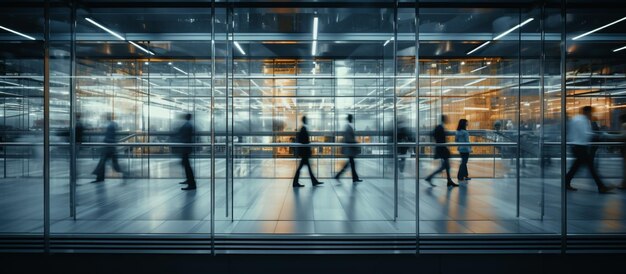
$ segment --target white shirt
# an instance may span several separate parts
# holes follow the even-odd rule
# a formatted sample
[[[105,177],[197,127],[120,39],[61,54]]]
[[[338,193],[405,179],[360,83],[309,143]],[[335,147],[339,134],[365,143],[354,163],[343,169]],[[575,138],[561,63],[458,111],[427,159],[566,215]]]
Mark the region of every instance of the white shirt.
[[[582,145],[587,146],[592,139],[594,134],[591,126],[591,122],[585,115],[579,114],[572,119],[569,124],[567,136],[570,143],[574,145]]]

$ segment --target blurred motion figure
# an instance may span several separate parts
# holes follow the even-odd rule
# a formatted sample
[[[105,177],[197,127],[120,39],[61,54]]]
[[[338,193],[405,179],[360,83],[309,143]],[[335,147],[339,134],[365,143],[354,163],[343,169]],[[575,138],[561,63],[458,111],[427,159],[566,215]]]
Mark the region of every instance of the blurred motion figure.
[[[589,142],[593,139],[595,135],[592,129],[591,121],[593,109],[591,106],[586,106],[582,108],[581,114],[576,115],[570,122],[567,133],[568,141],[572,144],[571,148],[575,158],[575,160],[570,169],[567,173],[565,178],[566,184],[566,189],[573,191],[578,190],[571,186],[571,181],[578,170],[582,165],[587,166],[597,186],[599,193],[608,193],[611,189],[605,186],[598,174],[593,163],[593,158],[591,154]]]
[[[192,190],[196,189],[196,183],[192,168],[189,159],[189,157],[192,151],[192,147],[180,147],[179,152],[181,155],[181,163],[183,167],[185,172],[186,180],[179,184],[187,184],[187,187],[181,188],[181,190]],[[193,143],[193,136],[194,128],[191,122],[192,115],[188,113],[182,116],[184,122],[178,131],[176,136],[179,143]]]
[[[357,173],[355,164],[354,157],[360,153],[360,148],[356,146],[347,146],[342,148],[342,154],[348,156],[348,161],[344,165],[342,169],[336,174],[335,179],[339,180],[340,176],[345,172],[349,164],[351,169],[352,181],[355,182],[362,182]],[[353,115],[348,113],[347,119],[348,123],[343,134],[344,139],[344,143],[349,144],[357,144],[353,122]]]
[[[303,187],[305,186],[299,183],[300,170],[305,164],[308,168],[309,174],[312,181],[313,187],[324,183],[319,181],[314,175],[310,164],[309,159],[312,153],[310,147],[296,147],[296,156],[301,157],[301,161],[296,171],[292,185],[294,187]],[[307,117],[303,115],[302,120],[303,125],[300,130],[296,136],[296,142],[302,144],[310,144],[310,139],[307,127]]]
[[[469,156],[472,151],[471,147],[467,145],[458,146],[458,150],[461,156],[461,163],[457,175],[457,179],[460,181],[466,181],[471,180],[468,172],[467,165]],[[469,138],[469,134],[467,128],[468,120],[464,119],[460,119],[457,128],[455,135],[455,142],[462,143],[468,143],[470,142]]]
[[[450,172],[450,163],[449,165],[450,151],[446,146],[441,145],[439,146],[435,146],[435,159],[441,159],[441,166],[431,174],[424,179],[432,186],[436,186],[432,182],[432,178],[437,174],[445,170],[447,178],[447,187],[454,187],[459,186],[451,179]],[[447,123],[447,116],[442,114],[441,119],[441,124],[437,125],[433,132],[433,136],[437,144],[445,144],[446,140],[445,123]]]
[[[113,169],[117,172],[124,173],[120,167],[117,156],[116,148],[113,144],[117,143],[116,133],[117,131],[117,123],[113,122],[113,117],[111,113],[104,114],[107,124],[103,142],[106,143],[111,144],[104,147],[102,149],[100,161],[92,173],[97,176],[96,180],[91,182],[94,183],[103,182],[105,178],[105,166],[108,159],[111,159]]]

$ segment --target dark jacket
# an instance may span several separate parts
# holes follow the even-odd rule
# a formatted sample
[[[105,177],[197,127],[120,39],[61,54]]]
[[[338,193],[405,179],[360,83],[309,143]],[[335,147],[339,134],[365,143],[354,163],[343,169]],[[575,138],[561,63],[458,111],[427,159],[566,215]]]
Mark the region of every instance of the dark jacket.
[[[349,144],[353,143],[357,143],[357,142],[354,129],[351,125],[346,125],[346,128],[343,134],[344,142]],[[352,147],[352,146],[348,147],[342,147],[342,154],[347,155],[345,156],[353,157],[359,154],[360,154],[360,147],[356,146]]]
[[[180,127],[177,133],[176,138],[177,136],[177,141],[181,143],[193,143],[193,133],[194,129],[192,124],[188,121],[187,121]],[[178,150],[179,153],[187,153],[191,152],[191,147],[181,147]]]
[[[302,126],[300,130],[296,135],[296,142],[302,144],[308,144],[310,143],[310,139],[308,131],[306,127],[307,126]],[[312,153],[310,147],[297,147],[295,151],[296,151],[296,156],[303,157],[310,157]]]
[[[117,125],[115,122],[111,121],[108,125],[105,132],[104,141],[106,143],[116,143],[117,141],[116,137]]]
[[[445,129],[442,124],[440,124],[434,129],[433,134],[436,143],[441,144],[447,143],[446,142],[446,134]],[[444,146],[439,146],[435,147],[435,159],[449,158],[450,156],[450,152],[448,148]]]

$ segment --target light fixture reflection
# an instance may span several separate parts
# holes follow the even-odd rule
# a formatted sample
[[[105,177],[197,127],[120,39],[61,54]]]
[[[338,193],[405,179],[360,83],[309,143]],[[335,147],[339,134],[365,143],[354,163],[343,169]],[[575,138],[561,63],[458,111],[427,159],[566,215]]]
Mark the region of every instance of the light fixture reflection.
[[[605,25],[600,27],[593,30],[572,38],[572,40],[576,40],[581,38],[598,31],[620,22],[626,20],[626,16],[622,18]]]
[[[32,40],[36,40],[35,38],[30,36],[14,30],[7,28],[3,26],[0,26],[0,29],[2,29],[15,34],[26,38]]]
[[[243,49],[237,41],[235,41],[234,44],[235,46],[239,51],[242,55],[246,55],[245,51]]]

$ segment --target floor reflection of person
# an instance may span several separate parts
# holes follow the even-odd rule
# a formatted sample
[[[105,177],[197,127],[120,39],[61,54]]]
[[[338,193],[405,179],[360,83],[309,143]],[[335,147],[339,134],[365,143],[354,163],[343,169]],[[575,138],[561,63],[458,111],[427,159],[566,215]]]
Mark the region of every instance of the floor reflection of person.
[[[572,153],[574,154],[575,160],[565,177],[566,185],[566,190],[575,191],[578,189],[572,187],[571,182],[574,176],[580,167],[584,165],[588,168],[597,186],[599,193],[606,193],[610,192],[610,188],[603,183],[593,163],[592,157],[590,154],[590,142],[594,137],[594,133],[592,129],[591,121],[593,109],[591,106],[584,106],[581,113],[577,115],[570,121],[570,125],[568,128],[567,136],[571,145]]]
[[[462,145],[458,146],[458,150],[461,156],[461,163],[457,175],[457,179],[460,181],[468,181],[472,179],[469,176],[467,165],[469,158],[469,156],[472,151],[471,147],[468,145]],[[457,128],[455,135],[455,142],[460,143],[468,143],[470,142],[469,138],[469,134],[467,128],[468,120],[464,119],[460,119]]]
[[[112,166],[115,171],[120,173],[124,173],[120,167],[118,161],[115,143],[117,143],[117,139],[116,135],[117,131],[117,123],[113,121],[113,117],[111,113],[105,114],[105,116],[107,123],[103,142],[112,145],[107,145],[102,148],[100,161],[92,173],[98,178],[91,183],[103,182],[105,178],[105,166],[107,161],[111,159]]]
[[[178,152],[180,153],[181,157],[181,165],[183,166],[186,178],[187,179],[179,184],[185,184],[188,186],[180,189],[182,190],[192,190],[196,189],[196,183],[193,171],[190,162],[189,157],[192,152],[192,147],[180,147]],[[184,122],[178,131],[176,136],[179,143],[193,143],[193,134],[194,128],[191,122],[192,114],[184,114],[183,116]]]
[[[310,177],[312,181],[313,187],[324,183],[317,180],[312,171],[312,168],[309,160],[312,154],[310,147],[297,147],[296,152],[297,156],[301,158],[299,166],[297,167],[293,181],[293,187],[303,187],[305,186],[299,183],[300,170],[305,164],[308,169]],[[302,144],[310,144],[310,139],[307,127],[307,120],[306,116],[302,116],[302,122],[303,124],[300,130],[296,136],[296,142]]]
[[[437,144],[441,144],[439,146],[435,146],[435,159],[441,159],[441,166],[431,174],[424,179],[433,186],[435,186],[432,182],[432,178],[439,173],[445,170],[447,178],[447,187],[454,187],[459,186],[451,179],[450,172],[450,162],[449,164],[450,153],[449,149],[445,146],[441,145],[446,143],[446,139],[445,124],[447,121],[447,116],[442,114],[441,119],[441,124],[437,125],[433,132],[433,136]]]
[[[342,169],[336,174],[335,179],[339,180],[340,176],[347,170],[348,166],[350,166],[352,178],[352,182],[362,182],[357,173],[355,163],[354,157],[360,153],[360,148],[356,146],[347,146],[342,148],[342,154],[348,157],[348,161],[344,165]],[[353,115],[348,113],[347,119],[348,123],[345,130],[343,134],[344,139],[344,143],[349,144],[357,144],[353,122]]]

